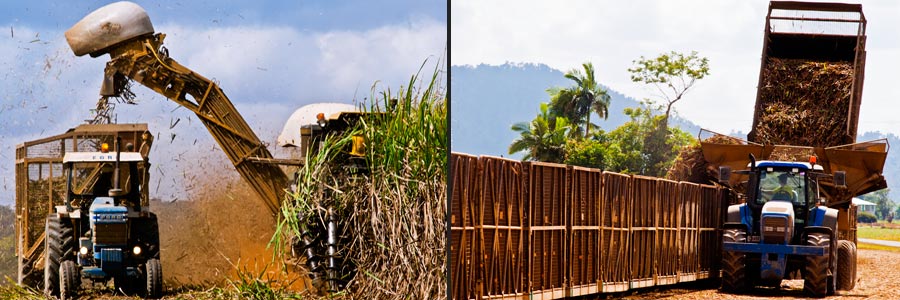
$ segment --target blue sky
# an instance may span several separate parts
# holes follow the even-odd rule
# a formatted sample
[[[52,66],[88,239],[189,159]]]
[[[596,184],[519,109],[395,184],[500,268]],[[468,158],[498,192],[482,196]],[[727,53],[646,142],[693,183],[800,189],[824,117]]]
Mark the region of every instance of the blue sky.
[[[303,105],[316,102],[352,102],[370,97],[372,90],[397,89],[408,81],[426,61],[425,73],[429,74],[445,56],[447,8],[446,1],[389,1],[133,1],[146,9],[156,31],[167,34],[165,45],[174,59],[206,77],[217,81],[262,140],[273,145],[284,123],[293,111]],[[63,32],[90,12],[113,1],[18,1],[4,3],[0,15],[0,162],[0,189],[0,204],[13,204],[15,144],[60,133],[92,117],[90,110],[96,104],[103,68],[109,57],[75,57],[66,45]],[[199,165],[213,165],[233,170],[206,130],[192,114],[143,87],[137,87],[138,105],[119,105],[116,110],[118,123],[147,122],[157,139],[151,158],[154,163],[150,192],[163,200],[183,199],[189,195],[191,178]],[[274,149],[279,156],[289,155]],[[169,127],[179,119],[178,126]]]
[[[446,2],[435,0],[411,1],[395,0],[361,1],[252,1],[229,0],[227,1],[133,1],[143,7],[156,23],[175,22],[185,25],[206,27],[215,24],[226,26],[237,25],[282,25],[308,30],[326,31],[335,30],[363,30],[376,27],[395,24],[402,24],[405,20],[426,17],[446,23]],[[22,25],[45,30],[64,30],[95,9],[114,1],[67,1],[36,0],[32,1],[11,1],[4,4],[4,8],[0,13],[0,24]]]

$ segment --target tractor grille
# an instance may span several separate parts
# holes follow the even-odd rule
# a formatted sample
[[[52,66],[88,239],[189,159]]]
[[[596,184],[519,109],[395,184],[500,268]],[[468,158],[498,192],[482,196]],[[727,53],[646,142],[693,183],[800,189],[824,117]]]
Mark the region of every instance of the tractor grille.
[[[94,237],[94,243],[104,245],[126,245],[128,236],[127,225],[126,223],[114,223],[112,224],[95,224]]]
[[[789,235],[788,231],[789,229],[786,218],[776,217],[767,217],[763,219],[763,242],[770,244],[783,244],[787,242],[787,238]]]

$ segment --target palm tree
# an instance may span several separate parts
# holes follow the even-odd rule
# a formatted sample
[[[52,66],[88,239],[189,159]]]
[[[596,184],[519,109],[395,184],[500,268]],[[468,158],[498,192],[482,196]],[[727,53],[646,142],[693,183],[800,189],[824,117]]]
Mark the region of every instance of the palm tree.
[[[551,97],[551,111],[560,116],[563,116],[570,120],[572,124],[578,126],[584,123],[584,129],[578,128],[572,134],[576,136],[587,137],[590,133],[590,129],[595,126],[590,122],[591,112],[596,113],[604,119],[608,118],[608,108],[610,104],[610,97],[605,89],[603,89],[595,79],[595,72],[592,63],[583,63],[584,72],[577,69],[572,69],[563,76],[575,82],[575,85],[567,88],[552,88],[547,90]]]
[[[531,122],[520,122],[513,125],[512,130],[520,133],[520,137],[513,141],[509,148],[509,154],[527,151],[523,160],[531,160],[561,163],[564,159],[564,147],[569,133],[572,128],[568,121],[565,117],[559,117],[555,116],[549,111],[547,103],[541,103],[540,112]]]

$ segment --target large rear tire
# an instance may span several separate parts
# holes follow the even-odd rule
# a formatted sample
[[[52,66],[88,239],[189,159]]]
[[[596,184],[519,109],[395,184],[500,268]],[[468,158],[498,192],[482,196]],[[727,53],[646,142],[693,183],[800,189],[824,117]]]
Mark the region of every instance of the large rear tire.
[[[60,279],[59,284],[60,295],[59,300],[65,300],[74,299],[77,294],[80,284],[80,280],[77,267],[74,262],[70,260],[67,260],[60,263],[59,274]]]
[[[71,260],[75,260],[75,247],[74,230],[71,224],[59,218],[58,214],[52,213],[47,217],[45,228],[45,243],[44,292],[47,297],[56,297],[60,295],[60,280],[59,275],[60,265],[62,261]]]
[[[723,251],[722,258],[722,290],[726,292],[735,293],[739,293],[746,292],[750,286],[746,274],[746,254],[741,252]],[[725,229],[723,232],[723,242],[746,242],[746,234],[745,230],[739,229]]]
[[[817,298],[825,297],[829,291],[828,268],[829,270],[829,256],[815,256],[811,255],[806,257],[806,263],[804,267],[804,292],[809,296]],[[822,233],[812,233],[807,236],[806,245],[810,246],[825,247],[829,246],[831,242],[829,235]]]
[[[161,265],[158,259],[148,259],[145,266],[146,270],[146,282],[145,297],[149,299],[156,299],[161,297],[162,293],[162,274]]]
[[[856,246],[851,241],[845,240],[839,240],[837,252],[838,256],[837,285],[837,290],[851,290],[855,287],[856,277]]]

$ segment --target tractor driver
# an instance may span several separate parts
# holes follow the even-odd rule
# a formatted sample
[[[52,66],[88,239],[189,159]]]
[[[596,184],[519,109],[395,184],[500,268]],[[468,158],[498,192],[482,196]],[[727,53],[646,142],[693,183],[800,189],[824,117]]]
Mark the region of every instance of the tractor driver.
[[[796,194],[793,188],[788,183],[788,179],[789,173],[783,173],[779,175],[778,174],[778,178],[780,186],[773,191],[773,199],[786,200],[793,201],[797,198],[795,196]]]

